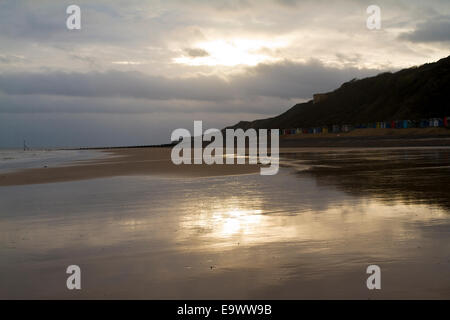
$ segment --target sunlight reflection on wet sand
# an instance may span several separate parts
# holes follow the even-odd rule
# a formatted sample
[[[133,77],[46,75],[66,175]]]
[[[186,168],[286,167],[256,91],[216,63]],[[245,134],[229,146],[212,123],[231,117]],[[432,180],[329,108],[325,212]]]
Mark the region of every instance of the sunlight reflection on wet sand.
[[[439,204],[407,202],[394,198],[391,202],[376,194],[354,195],[308,175],[297,175],[293,169],[282,169],[276,177],[266,177],[257,175],[183,179],[166,179],[150,177],[122,177],[63,183],[3,188],[0,221],[1,246],[0,265],[3,286],[0,290],[0,296],[10,298],[78,298],[331,298],[450,297],[449,211]],[[85,275],[83,290],[75,293],[65,290],[65,267],[70,264],[80,264]],[[382,266],[384,288],[379,292],[369,292],[365,287],[365,269],[370,263]]]

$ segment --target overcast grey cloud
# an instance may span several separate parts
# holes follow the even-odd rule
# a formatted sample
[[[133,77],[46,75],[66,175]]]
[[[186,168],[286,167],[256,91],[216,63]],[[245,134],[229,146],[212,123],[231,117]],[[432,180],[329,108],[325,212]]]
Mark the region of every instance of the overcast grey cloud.
[[[70,31],[65,27],[66,9],[74,1],[30,0],[1,0],[0,5],[0,147],[19,147],[23,138],[32,139],[35,146],[136,144],[167,142],[172,129],[182,126],[189,127],[193,120],[204,120],[208,124],[219,128],[241,121],[276,115],[298,102],[310,100],[314,93],[333,90],[346,81],[437,60],[450,53],[449,30],[450,5],[448,1],[436,0],[426,2],[415,0],[377,1],[382,10],[383,28],[375,32],[366,29],[367,1],[351,0],[332,2],[322,0],[286,1],[277,0],[163,1],[116,0],[76,1],[82,11],[82,30]]]
[[[400,39],[408,40],[414,42],[450,42],[450,16],[438,16],[431,20],[421,23],[417,25],[414,31],[404,33],[400,35]]]
[[[11,95],[55,95],[71,97],[123,97],[154,100],[173,100],[177,99],[207,101],[219,101],[241,99],[246,97],[265,96],[289,99],[293,98],[308,99],[317,91],[329,91],[346,81],[356,77],[365,77],[376,74],[381,70],[360,69],[352,68],[344,69],[328,67],[316,60],[312,60],[305,63],[297,63],[286,61],[270,64],[261,64],[255,67],[249,67],[242,72],[225,80],[218,76],[208,75],[202,75],[186,78],[170,78],[148,75],[138,72],[111,71],[102,73],[67,73],[57,72],[35,73],[10,73],[0,74],[0,89],[3,93]]]

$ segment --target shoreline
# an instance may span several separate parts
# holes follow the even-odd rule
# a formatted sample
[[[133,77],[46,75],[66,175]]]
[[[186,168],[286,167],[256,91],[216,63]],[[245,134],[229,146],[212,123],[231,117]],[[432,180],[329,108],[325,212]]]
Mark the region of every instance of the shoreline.
[[[12,172],[0,173],[0,187],[73,181],[120,176],[149,175],[172,177],[206,177],[232,175],[253,174],[259,172],[261,165],[248,164],[240,165],[221,165],[215,164],[211,165],[203,164],[189,165],[185,164],[175,165],[170,159],[171,148],[166,145],[156,145],[154,146],[131,146],[69,149],[73,150],[96,150],[110,155],[96,159],[78,160],[69,165],[52,167],[25,169]],[[280,139],[280,155],[303,152],[325,152],[359,150],[423,148],[445,148],[450,147],[450,137],[434,136],[423,137],[397,136],[367,137],[342,135],[341,137],[324,137],[304,138],[292,137]]]
[[[230,175],[250,174],[259,172],[260,166],[247,164],[243,165],[208,165],[204,164],[194,165],[188,165],[184,164],[178,165],[173,164],[170,158],[171,148],[112,148],[107,150],[99,149],[89,149],[109,153],[111,157],[89,160],[82,160],[67,166],[26,169],[13,172],[0,173],[0,186],[11,186],[50,183],[84,180],[120,176],[147,175],[153,175],[171,177],[204,177]]]

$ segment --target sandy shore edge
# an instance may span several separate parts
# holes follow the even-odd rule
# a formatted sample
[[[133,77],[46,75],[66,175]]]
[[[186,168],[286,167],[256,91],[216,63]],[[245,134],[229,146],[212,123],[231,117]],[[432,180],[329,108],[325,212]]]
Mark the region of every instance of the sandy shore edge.
[[[197,164],[189,165],[174,165],[171,160],[171,147],[145,147],[129,148],[91,149],[107,154],[103,158],[78,161],[66,166],[26,169],[14,172],[0,173],[0,186],[11,186],[72,181],[120,176],[151,175],[177,178],[190,177],[206,177],[230,175],[255,174],[260,172],[260,165],[216,165]],[[329,138],[306,139],[295,141],[298,139],[281,139],[280,156],[286,155],[290,153],[309,152],[320,152],[362,150],[375,150],[427,148],[450,148],[450,140],[434,137],[427,139],[400,139],[396,140],[377,139],[371,140],[359,137],[355,139],[344,138],[340,139],[333,138],[334,142],[330,143]],[[312,145],[304,141],[316,141]],[[335,142],[340,140],[340,144]]]
[[[61,182],[120,176],[145,175],[155,175],[169,177],[205,177],[229,175],[236,175],[258,173],[260,166],[247,164],[243,165],[208,165],[204,164],[188,165],[176,165],[172,163],[170,155],[171,153],[171,148],[120,148],[116,149],[97,150],[111,155],[106,158],[78,161],[72,165],[65,166],[27,169],[13,172],[4,173],[0,173],[0,186],[10,186]]]

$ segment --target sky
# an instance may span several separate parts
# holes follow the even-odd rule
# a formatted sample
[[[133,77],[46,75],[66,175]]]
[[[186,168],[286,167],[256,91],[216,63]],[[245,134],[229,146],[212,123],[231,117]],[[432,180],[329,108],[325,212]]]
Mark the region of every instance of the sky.
[[[0,0],[0,148],[21,148],[24,138],[30,147],[82,147],[157,144],[170,142],[171,132],[178,127],[193,131],[193,120],[202,120],[204,128],[222,128],[240,121],[271,117],[288,110],[292,105],[310,100],[314,93],[332,91],[347,81],[435,61],[450,55],[450,0],[417,1],[413,0],[371,1],[353,0],[332,1],[258,0],[225,1],[203,0],[164,1],[106,0],[46,1]],[[77,4],[81,10],[81,30],[69,30],[66,26],[67,6]],[[366,12],[368,5],[377,5],[381,11],[381,28],[377,30],[367,28],[366,22],[370,15]]]

